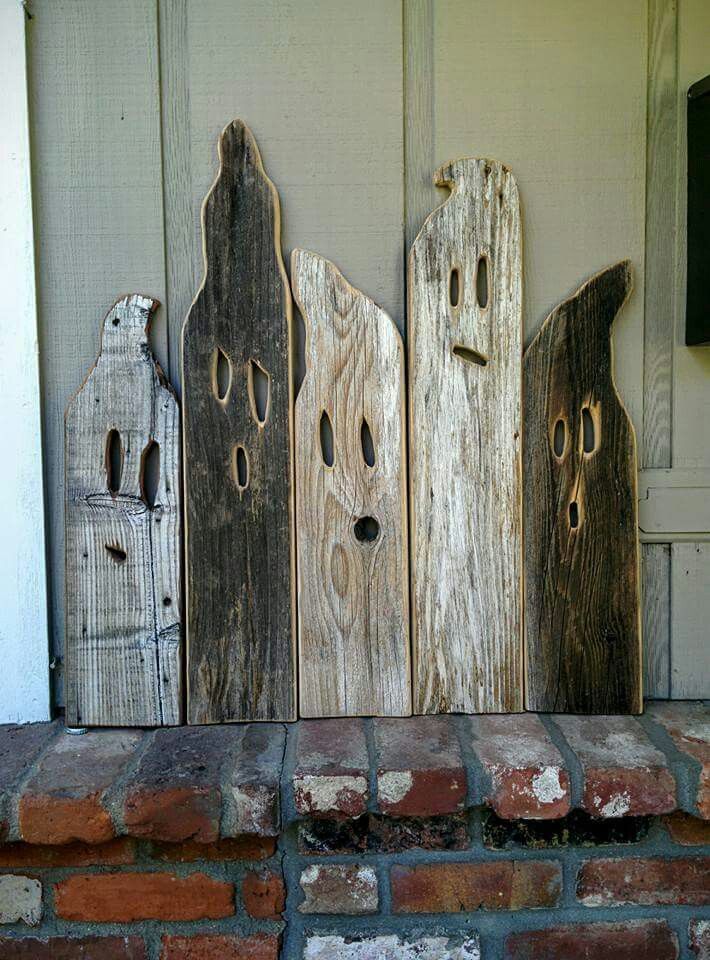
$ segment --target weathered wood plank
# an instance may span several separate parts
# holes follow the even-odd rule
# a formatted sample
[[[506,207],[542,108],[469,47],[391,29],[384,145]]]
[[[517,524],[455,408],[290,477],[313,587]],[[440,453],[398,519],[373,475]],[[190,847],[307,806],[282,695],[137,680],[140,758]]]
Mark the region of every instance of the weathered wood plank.
[[[671,548],[672,553],[671,604],[673,619],[672,641],[670,654],[671,676],[670,695],[672,699],[697,699],[707,697],[709,691],[710,661],[710,649],[708,619],[708,585],[710,581],[710,543],[672,543]]]
[[[292,454],[291,298],[280,249],[280,211],[277,190],[265,174],[253,135],[240,120],[227,125],[219,141],[220,170],[203,207],[205,278],[183,327],[183,358],[188,674],[188,714],[190,723],[294,719],[296,711],[294,638],[295,568],[292,532],[293,501]]]
[[[670,590],[671,546],[667,543],[642,543],[641,549],[642,606],[643,662],[643,689],[645,697],[663,699],[670,695]]]
[[[642,708],[635,436],[630,419],[617,394],[612,373],[611,324],[630,294],[632,284],[630,262],[623,261],[593,277],[551,313],[526,351],[524,361],[524,443],[525,607],[528,709],[580,713],[638,713]]]
[[[180,529],[181,513],[179,412],[175,397],[149,350],[147,332],[157,301],[134,294],[118,301],[104,319],[101,352],[86,381],[67,406],[65,425],[66,498],[65,503],[66,557],[66,720],[71,725],[146,726],[178,724],[181,719]]]
[[[295,299],[307,327],[306,375],[296,402],[296,509],[298,536],[299,658],[301,716],[312,717],[375,714],[387,717],[411,713],[408,594],[408,558],[406,508],[406,462],[404,412],[404,357],[401,339],[390,317],[365,295],[351,287],[333,264],[318,255],[297,249],[292,254],[292,280]]]
[[[410,459],[415,712],[503,712],[522,708],[522,532],[520,462],[521,397],[521,238],[518,190],[511,172],[497,161],[466,159],[451,162],[436,172],[435,183],[452,189],[451,197],[428,217],[412,248],[409,261]]]

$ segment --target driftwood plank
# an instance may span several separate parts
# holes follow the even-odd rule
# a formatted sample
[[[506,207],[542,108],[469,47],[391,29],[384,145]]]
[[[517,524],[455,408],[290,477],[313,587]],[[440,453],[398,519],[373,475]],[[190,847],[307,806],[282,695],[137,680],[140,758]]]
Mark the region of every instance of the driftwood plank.
[[[309,717],[370,714],[400,716],[411,712],[410,683],[403,346],[393,321],[374,302],[348,284],[332,263],[313,253],[295,249],[292,256],[292,281],[295,298],[307,326],[306,375],[296,402],[296,467],[299,599],[299,660],[301,716]]]
[[[203,206],[204,280],[184,324],[182,345],[183,357],[188,675],[188,715],[190,723],[294,719],[296,712],[294,630],[295,565],[292,546],[292,456],[291,298],[280,249],[280,216],[278,196],[264,169],[252,133],[237,119],[220,135],[220,172]]]
[[[522,535],[520,461],[521,383],[521,243],[518,192],[512,173],[499,162],[465,158],[445,165],[435,174],[435,183],[452,189],[451,195],[426,221],[409,253],[410,452],[415,713],[518,711],[522,706]]]
[[[584,713],[641,712],[641,638],[638,577],[636,454],[634,429],[617,393],[612,374],[611,325],[632,289],[631,265],[625,260],[596,275],[551,313],[524,355],[524,434],[525,599],[527,674],[527,707],[532,710]]]
[[[65,418],[66,497],[65,506],[66,564],[66,718],[73,725],[149,726],[178,724],[181,720],[180,528],[181,524],[179,411],[176,400],[148,346],[147,330],[158,301],[135,294],[118,301],[105,317],[99,357],[80,390],[69,403]]]

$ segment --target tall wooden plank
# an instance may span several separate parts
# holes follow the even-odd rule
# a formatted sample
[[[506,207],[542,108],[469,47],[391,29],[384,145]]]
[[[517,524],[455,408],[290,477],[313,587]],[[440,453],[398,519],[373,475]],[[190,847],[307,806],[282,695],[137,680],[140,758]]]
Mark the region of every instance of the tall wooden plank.
[[[181,511],[179,414],[176,399],[149,350],[147,332],[157,301],[134,294],[118,301],[104,319],[100,355],[86,380],[67,406],[65,440],[66,493],[65,506],[66,544],[66,715],[69,725],[150,726],[178,724],[181,719],[181,602],[180,547]]]
[[[219,142],[219,172],[203,208],[205,278],[185,321],[182,344],[184,408],[188,678],[188,714],[190,723],[294,719],[296,710],[294,633],[295,573],[293,545],[291,299],[280,247],[280,211],[277,191],[265,173],[254,137],[242,121],[236,120],[225,127]]]
[[[524,442],[525,616],[528,710],[609,714],[641,711],[641,644],[638,573],[636,451],[633,427],[616,391],[612,373],[611,324],[632,291],[630,262],[624,261],[593,277],[551,313],[526,351],[524,361]]]
[[[521,399],[521,228],[517,186],[509,169],[494,160],[464,159],[448,163],[435,174],[435,182],[452,190],[451,195],[426,221],[411,250],[409,265],[410,484],[415,712],[503,712],[522,708],[522,531],[520,461]]]
[[[334,265],[318,255],[297,249],[293,252],[291,270],[294,296],[306,324],[306,375],[296,402],[296,485],[297,495],[300,713],[306,717],[367,715],[399,716],[411,713],[409,639],[405,429],[404,424],[404,357],[401,339],[391,319],[373,301],[349,285]]]
[[[671,601],[674,618],[673,645],[671,655],[671,695],[673,699],[697,699],[706,698],[709,692],[710,648],[708,633],[708,586],[710,582],[710,542],[687,543],[677,542],[672,544],[672,560]]]

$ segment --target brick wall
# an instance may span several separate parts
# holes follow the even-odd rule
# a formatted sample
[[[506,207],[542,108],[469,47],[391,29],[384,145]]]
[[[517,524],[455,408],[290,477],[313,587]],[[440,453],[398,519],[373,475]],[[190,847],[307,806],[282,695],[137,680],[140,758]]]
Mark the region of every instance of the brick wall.
[[[69,737],[58,724],[0,728],[0,959],[120,960],[302,960],[510,960],[710,958],[710,714],[702,704],[653,705],[643,718],[466,717],[313,721],[296,724],[190,728],[152,732],[100,731]]]

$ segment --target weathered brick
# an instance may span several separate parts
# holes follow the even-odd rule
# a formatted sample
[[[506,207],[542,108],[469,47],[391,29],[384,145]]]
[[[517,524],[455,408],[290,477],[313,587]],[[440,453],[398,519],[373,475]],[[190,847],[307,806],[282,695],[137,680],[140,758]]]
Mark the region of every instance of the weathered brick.
[[[398,913],[454,913],[480,910],[516,910],[526,908],[550,908],[558,905],[562,884],[561,864],[551,861],[513,860],[481,863],[440,863],[410,866],[392,866],[391,879],[393,910]]]
[[[688,846],[697,845],[710,845],[710,821],[695,817],[682,811],[678,811],[663,818],[663,822],[666,826],[672,839],[677,843]]]
[[[258,934],[246,937],[231,935],[200,934],[192,936],[172,935],[163,936],[160,960],[278,960],[280,939],[278,935]]]
[[[4,939],[0,939],[0,960],[146,960],[147,955],[143,939],[137,936],[123,936],[107,937],[91,936],[78,938],[67,937]]]
[[[701,960],[710,960],[710,920],[705,919],[703,920],[698,919],[690,921],[688,935],[689,943],[689,947],[692,953]]]
[[[373,937],[313,935],[307,938],[303,954],[304,960],[481,960],[478,936],[455,937],[443,936],[427,936],[410,940],[405,940],[396,935],[386,935]]]
[[[314,819],[299,825],[299,849],[301,853],[318,855],[372,853],[396,853],[411,849],[440,850],[466,850],[470,845],[467,817],[463,814],[424,818],[389,817],[384,815],[370,814],[351,820]]]
[[[248,914],[254,918],[280,920],[285,907],[286,893],[283,878],[273,871],[264,870],[259,872],[251,871],[246,874],[242,884],[242,896],[245,908]]]
[[[469,718],[474,749],[490,781],[490,788],[485,799],[500,819],[551,819],[563,817],[569,812],[571,801],[569,775],[562,757],[539,718],[532,714],[502,716],[479,716]]]
[[[42,885],[38,880],[20,875],[5,875],[0,877],[0,924],[7,924],[21,922],[33,926],[39,923],[43,914],[42,897]]]
[[[672,811],[676,808],[676,786],[664,755],[652,745],[638,721],[631,717],[593,717],[559,716],[554,718],[581,763],[584,780],[582,806],[590,815],[605,818],[625,816],[656,815]]]
[[[174,842],[194,840],[204,844],[218,840],[222,805],[222,777],[224,765],[231,762],[241,743],[242,730],[234,726],[206,726],[169,728],[156,731],[152,741],[126,786],[124,817],[128,834],[137,837]]]
[[[58,722],[52,723],[38,723],[22,725],[0,725],[0,840],[10,836],[10,806],[17,787],[38,757],[58,731],[59,727]],[[19,839],[14,834],[10,839]]]
[[[168,920],[187,920],[215,919],[234,915],[234,892],[232,883],[218,881],[199,872],[182,878],[170,873],[153,872],[148,873],[124,872],[126,873],[75,874],[55,884],[55,913],[63,919],[90,922],[130,922],[147,919]]]
[[[283,725],[267,724],[251,724],[244,728],[240,748],[225,788],[223,830],[224,835],[229,837],[249,834],[264,837],[277,837],[280,829],[280,780],[285,748],[286,733]]]
[[[171,843],[155,841],[151,844],[151,856],[155,859],[168,862],[193,862],[201,860],[210,861],[262,860],[274,855],[276,848],[276,840],[272,838],[249,837],[224,838],[213,843],[200,843],[196,841],[186,841],[182,843]]]
[[[376,872],[372,867],[355,864],[338,865],[328,864],[315,864],[308,867],[301,873],[300,885],[305,897],[303,902],[299,905],[299,911],[308,914],[330,914],[363,915],[377,913],[379,905],[378,882]]]
[[[73,736],[63,733],[53,740],[24,789],[20,800],[19,813],[20,837],[27,842],[39,844],[64,844],[78,841],[94,844],[105,842],[115,837],[114,824],[105,802],[105,795],[132,757],[143,736],[139,731],[92,731],[82,736]]]
[[[379,809],[385,813],[397,816],[432,816],[456,812],[463,809],[467,788],[467,778],[453,719],[445,716],[428,716],[402,719],[374,719],[374,732],[377,755],[377,800]]]
[[[688,858],[666,859],[595,859],[583,863],[577,878],[577,897],[586,907],[617,906],[625,904],[648,905],[702,905],[710,903],[710,858]]]
[[[566,817],[556,820],[504,820],[498,817],[490,810],[484,810],[482,816],[482,829],[484,845],[492,849],[503,849],[515,844],[534,849],[557,848],[572,846],[592,846],[636,843],[646,838],[654,819],[650,817],[628,817],[609,819],[594,818],[581,810],[574,810]]]
[[[74,843],[63,845],[35,845],[22,842],[0,845],[0,868],[43,868],[66,867],[107,866],[127,865],[136,861],[135,842],[128,838],[118,838],[102,844]]]
[[[505,941],[505,960],[595,960],[606,957],[615,960],[677,960],[679,953],[678,937],[664,920],[633,920],[618,924],[612,923],[581,924],[510,934]]]
[[[301,721],[298,726],[297,760],[293,778],[294,801],[298,813],[305,816],[339,818],[351,818],[360,816],[365,812],[369,794],[368,782],[369,766],[364,726],[362,719],[326,719]]]
[[[710,819],[710,711],[706,705],[701,702],[693,702],[685,703],[677,702],[656,702],[648,705],[647,712],[651,719],[661,725],[671,737],[677,749],[690,758],[694,766],[697,779],[696,799],[697,811],[703,819]]]

